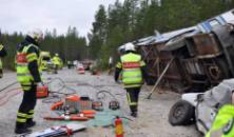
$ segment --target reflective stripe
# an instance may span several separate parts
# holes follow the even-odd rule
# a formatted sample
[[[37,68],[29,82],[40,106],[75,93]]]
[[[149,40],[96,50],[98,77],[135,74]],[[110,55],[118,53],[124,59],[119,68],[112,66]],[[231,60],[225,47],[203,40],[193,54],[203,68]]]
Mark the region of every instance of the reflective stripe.
[[[34,110],[30,110],[29,113],[34,113]]]
[[[2,61],[0,57],[0,68],[1,70],[3,66],[2,65]]]
[[[133,68],[129,69],[124,69],[124,71],[129,72],[135,72],[133,71],[138,72],[139,72],[140,69],[138,68]]]
[[[29,53],[26,57],[29,63],[30,62],[31,62],[38,59],[37,55],[35,53],[31,53],[30,55]]]
[[[132,106],[136,106],[138,104],[136,102],[132,102],[128,105]]]
[[[131,100],[130,102],[130,96],[128,92],[127,91],[127,95],[126,93],[128,103],[130,104]]]
[[[17,115],[18,116],[23,117],[27,117],[27,114],[18,112]]]
[[[122,67],[122,65],[119,61],[116,65],[116,67],[121,69]]]
[[[26,74],[22,73],[18,73],[17,76],[31,76],[31,74],[29,73]]]
[[[22,85],[20,86],[31,86],[32,84],[32,82],[25,82],[20,84]]]
[[[29,114],[31,115],[27,115],[27,119],[29,119],[33,118],[33,114]]]
[[[2,50],[4,46],[1,44],[0,45],[0,52]]]
[[[136,106],[137,104],[137,102],[132,102],[130,96],[129,92],[128,94],[127,92],[127,100],[129,105],[132,106]]]
[[[17,118],[16,121],[21,123],[25,123],[27,121],[26,117],[25,119],[21,118]]]
[[[141,87],[141,84],[132,84],[130,85],[124,85],[125,88],[132,88],[137,87]]]
[[[31,86],[22,86],[22,89],[25,91],[29,91],[31,88]]]
[[[17,67],[23,67],[27,66],[28,63],[17,63]]]
[[[123,67],[124,69],[131,68],[131,69],[135,68],[139,68],[140,67],[140,63],[138,62],[123,62]]]

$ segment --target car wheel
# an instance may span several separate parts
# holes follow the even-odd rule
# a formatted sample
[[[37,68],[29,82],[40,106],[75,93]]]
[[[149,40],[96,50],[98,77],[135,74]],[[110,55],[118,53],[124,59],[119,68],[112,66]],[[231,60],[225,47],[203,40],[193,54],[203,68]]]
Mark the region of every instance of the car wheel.
[[[173,105],[169,113],[169,123],[174,126],[177,125],[189,125],[194,123],[195,115],[195,108],[188,102],[184,100],[181,100],[179,101]]]

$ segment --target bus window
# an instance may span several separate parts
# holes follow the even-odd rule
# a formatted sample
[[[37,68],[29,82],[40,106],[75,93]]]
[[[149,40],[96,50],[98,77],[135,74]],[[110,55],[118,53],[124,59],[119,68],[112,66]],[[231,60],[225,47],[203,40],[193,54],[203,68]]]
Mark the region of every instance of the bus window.
[[[219,21],[218,23],[218,20],[214,19],[214,20],[209,21],[210,26],[213,28],[218,25],[221,25]]]

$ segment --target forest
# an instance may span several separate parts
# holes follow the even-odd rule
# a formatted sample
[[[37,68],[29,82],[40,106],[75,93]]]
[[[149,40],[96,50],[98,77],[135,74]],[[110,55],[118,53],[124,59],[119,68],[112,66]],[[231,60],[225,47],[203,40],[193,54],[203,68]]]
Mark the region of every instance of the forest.
[[[66,34],[58,35],[55,27],[52,31],[46,31],[43,42],[41,44],[41,51],[50,51],[52,55],[58,53],[64,61],[73,60],[79,60],[90,59],[98,61],[99,67],[103,69],[107,67],[108,59],[112,55],[116,61],[118,59],[117,48],[123,44],[129,42],[145,37],[155,35],[156,32],[163,33],[195,25],[200,22],[234,8],[234,0],[125,0],[123,3],[118,0],[115,3],[107,7],[100,5],[95,14],[95,19],[87,36],[80,36],[77,27],[69,26]],[[5,45],[8,53],[8,56],[3,59],[4,68],[10,69],[14,69],[14,57],[16,53],[16,46],[24,39],[25,35],[20,32],[15,32],[13,35],[1,32],[0,42]]]

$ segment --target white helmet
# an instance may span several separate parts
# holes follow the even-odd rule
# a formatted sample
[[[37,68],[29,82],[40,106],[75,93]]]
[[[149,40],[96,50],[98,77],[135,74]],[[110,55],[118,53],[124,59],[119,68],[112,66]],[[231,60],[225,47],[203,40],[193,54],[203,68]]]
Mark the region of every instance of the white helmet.
[[[35,30],[28,32],[28,34],[27,35],[34,39],[34,40],[38,42],[43,39],[43,32],[39,29],[35,29]]]
[[[131,43],[126,43],[125,46],[125,51],[135,51],[135,46]]]

